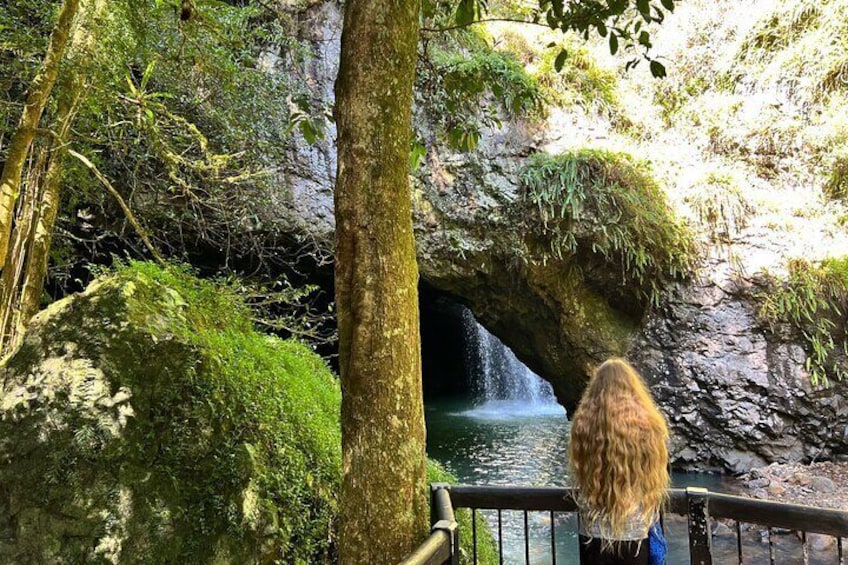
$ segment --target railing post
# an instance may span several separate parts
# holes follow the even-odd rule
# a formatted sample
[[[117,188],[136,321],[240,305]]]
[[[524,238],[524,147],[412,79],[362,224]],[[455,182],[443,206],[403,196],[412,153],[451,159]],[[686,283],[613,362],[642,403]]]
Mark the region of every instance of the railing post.
[[[690,559],[691,565],[712,565],[712,553],[711,534],[709,522],[708,497],[709,493],[707,489],[696,487],[687,487],[686,492],[688,516],[688,524]]]
[[[450,559],[444,565],[459,565],[460,552],[459,543],[459,533],[458,524],[455,519],[453,508],[449,495],[450,485],[446,483],[431,483],[431,502],[430,506],[431,516],[431,532],[438,530],[442,530],[448,534],[450,539]]]

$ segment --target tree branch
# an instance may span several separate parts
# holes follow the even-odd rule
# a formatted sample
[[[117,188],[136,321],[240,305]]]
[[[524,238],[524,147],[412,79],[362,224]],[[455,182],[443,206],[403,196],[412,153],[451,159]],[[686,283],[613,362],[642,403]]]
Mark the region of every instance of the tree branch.
[[[459,24],[443,28],[432,28],[422,27],[420,32],[435,33],[440,33],[453,30],[466,28],[476,24],[486,23],[501,22],[517,23],[535,26],[543,27],[549,30],[551,29],[549,25],[541,22],[536,22],[513,18],[491,18],[478,20],[464,24]]]
[[[68,153],[76,158],[86,166],[104,186],[107,190],[117,201],[132,226],[148,250],[157,262],[164,266],[166,262],[152,243],[126,202],[117,190],[113,187],[109,181],[89,159],[75,151],[69,148]]]

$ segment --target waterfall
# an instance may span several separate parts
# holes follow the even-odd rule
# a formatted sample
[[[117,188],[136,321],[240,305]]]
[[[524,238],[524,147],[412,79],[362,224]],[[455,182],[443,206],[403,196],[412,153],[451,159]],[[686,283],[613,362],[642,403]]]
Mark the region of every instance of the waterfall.
[[[516,358],[513,352],[498,339],[477,322],[470,310],[464,309],[462,317],[462,321],[466,339],[466,371],[476,407],[475,412],[506,412],[510,414],[523,413],[564,413],[562,407],[558,405],[551,384],[534,373]]]

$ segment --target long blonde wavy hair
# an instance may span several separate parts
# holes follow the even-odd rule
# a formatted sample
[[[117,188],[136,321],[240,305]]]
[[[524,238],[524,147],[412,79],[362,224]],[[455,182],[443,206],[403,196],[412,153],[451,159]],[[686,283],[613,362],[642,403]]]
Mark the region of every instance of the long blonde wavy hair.
[[[625,360],[612,357],[595,370],[572,419],[569,460],[573,485],[578,488],[577,499],[583,516],[592,526],[597,525],[604,539],[620,539],[628,519],[638,512],[646,526],[655,520],[667,500],[667,489],[669,485],[667,440],[668,430],[665,419],[658,409],[646,385],[637,371]]]

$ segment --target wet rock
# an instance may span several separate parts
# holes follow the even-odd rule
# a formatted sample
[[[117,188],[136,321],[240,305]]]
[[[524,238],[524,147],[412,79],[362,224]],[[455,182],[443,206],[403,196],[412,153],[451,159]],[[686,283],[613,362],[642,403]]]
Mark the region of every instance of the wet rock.
[[[718,537],[735,536],[735,532],[726,524],[722,522],[716,522],[715,526],[712,532],[712,535]]]
[[[770,486],[771,480],[768,478],[764,477],[755,479],[745,482],[745,484],[748,488],[755,489],[759,489]]]

